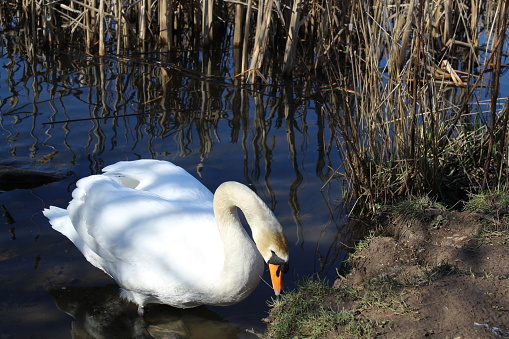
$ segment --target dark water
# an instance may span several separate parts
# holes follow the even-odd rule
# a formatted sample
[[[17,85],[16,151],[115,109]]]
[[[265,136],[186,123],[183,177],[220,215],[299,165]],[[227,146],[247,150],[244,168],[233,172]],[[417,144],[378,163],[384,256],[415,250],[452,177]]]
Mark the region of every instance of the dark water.
[[[77,179],[100,171],[104,166],[123,160],[150,158],[169,160],[186,169],[212,191],[223,181],[234,180],[251,185],[273,210],[283,226],[291,246],[291,268],[285,279],[290,290],[296,280],[317,273],[332,280],[345,255],[345,243],[349,243],[351,235],[340,207],[342,188],[339,182],[331,177],[340,164],[333,133],[318,103],[309,95],[314,90],[306,80],[298,79],[278,85],[241,89],[232,79],[229,55],[207,56],[196,53],[182,53],[164,61],[175,68],[164,68],[152,61],[138,62],[145,57],[95,59],[68,51],[53,53],[17,49],[4,40],[0,60],[0,165],[39,171],[63,177],[63,180],[30,189],[16,189],[0,193],[4,217],[0,233],[0,338],[59,337],[127,337],[139,335],[162,337],[170,331],[191,338],[250,337],[244,329],[263,331],[264,326],[260,319],[266,315],[272,294],[271,289],[262,282],[247,300],[229,307],[203,307],[193,310],[178,310],[164,306],[149,307],[144,324],[137,318],[135,308],[120,301],[113,280],[89,264],[67,239],[53,230],[41,213],[43,208],[52,205],[64,207],[70,200]]]

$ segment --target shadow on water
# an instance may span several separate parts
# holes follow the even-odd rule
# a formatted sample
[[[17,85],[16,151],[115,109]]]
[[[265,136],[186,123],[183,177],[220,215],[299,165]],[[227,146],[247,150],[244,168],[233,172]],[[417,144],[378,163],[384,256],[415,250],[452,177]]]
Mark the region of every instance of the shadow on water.
[[[242,334],[242,338],[256,338],[258,337],[222,319],[215,313],[205,307],[185,310],[173,308],[165,305],[149,305],[143,317],[138,316],[136,306],[119,298],[119,289],[117,285],[109,285],[102,287],[70,287],[53,286],[48,289],[59,309],[74,318],[71,332],[73,337],[114,338],[202,338],[238,338],[238,334]]]
[[[292,290],[294,281],[312,274],[319,274],[332,280],[346,255],[346,247],[352,243],[353,236],[341,204],[342,184],[333,178],[340,161],[334,142],[335,135],[318,97],[311,96],[313,89],[310,79],[274,80],[272,84],[243,88],[232,77],[231,57],[224,51],[199,52],[186,51],[160,56],[94,58],[76,52],[69,46],[60,46],[59,50],[26,49],[17,34],[2,37],[0,47],[0,162],[14,164],[17,169],[56,174],[61,181],[35,188],[10,190],[0,193],[6,226],[0,238],[0,323],[6,337],[30,336],[43,337],[68,335],[69,331],[95,336],[119,337],[137,331],[132,305],[125,304],[116,296],[115,287],[96,288],[110,284],[112,279],[90,266],[69,241],[51,229],[40,210],[50,205],[65,207],[71,198],[71,192],[78,178],[99,172],[106,165],[122,160],[149,158],[169,160],[186,169],[213,191],[223,181],[234,180],[249,184],[271,208],[283,225],[291,246],[291,269],[286,278],[286,286]],[[248,335],[245,329],[263,330],[262,318],[268,309],[266,302],[273,296],[263,281],[253,294],[242,303],[228,307],[203,307],[196,310],[177,310],[154,305],[147,314],[143,330],[157,337],[155,330],[174,326],[186,336],[211,338],[212,333],[235,336]],[[52,290],[59,308],[74,317],[75,321],[69,328],[69,318],[57,311],[46,290],[52,286],[67,286],[63,289]],[[119,323],[114,316],[121,314]]]

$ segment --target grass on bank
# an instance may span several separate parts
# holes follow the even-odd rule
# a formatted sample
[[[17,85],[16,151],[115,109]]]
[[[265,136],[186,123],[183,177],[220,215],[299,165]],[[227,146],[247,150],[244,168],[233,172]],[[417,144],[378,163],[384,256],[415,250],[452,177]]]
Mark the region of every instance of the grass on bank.
[[[359,288],[345,287],[334,288],[330,286],[323,280],[304,280],[297,284],[298,289],[287,293],[278,299],[273,300],[271,304],[270,320],[265,337],[274,339],[301,338],[374,338],[378,330],[388,325],[388,320],[366,318],[363,311],[384,309],[395,315],[402,315],[414,312],[404,301],[406,293],[415,293],[403,288],[413,288],[430,284],[440,276],[454,274],[466,274],[453,265],[446,263],[425,268],[421,276],[410,277],[403,282],[384,275],[364,282]]]
[[[400,277],[399,280],[387,275],[382,275],[364,282],[357,288],[341,286],[337,288],[329,286],[326,281],[309,279],[299,282],[296,290],[287,292],[280,298],[272,301],[268,329],[265,336],[269,338],[326,338],[330,337],[359,338],[370,338],[375,336],[379,329],[389,323],[381,319],[369,319],[364,316],[366,310],[381,309],[389,310],[394,315],[407,314],[414,311],[405,303],[405,293],[413,293],[412,288],[431,284],[441,276],[455,274],[469,274],[450,262],[424,267],[420,275]],[[465,210],[495,216],[499,216],[501,220],[505,220],[509,205],[509,193],[504,191],[473,194],[465,204]],[[414,198],[384,208],[386,213],[401,213],[409,217],[429,222],[433,211],[446,210],[444,206],[427,197]],[[509,244],[509,238],[500,237],[500,232],[490,223],[481,229],[475,239],[488,243],[494,239]],[[351,258],[369,246],[377,234],[373,232],[358,242],[347,262],[351,262]]]
[[[477,194],[471,194],[468,201],[465,205],[465,210],[475,213],[478,213],[484,220],[484,226],[479,231],[475,238],[478,242],[491,243],[494,241],[504,244],[509,243],[509,235],[503,231],[509,229],[509,192],[504,190],[499,190],[497,191],[490,191]]]
[[[284,294],[281,298],[273,300],[271,304],[270,320],[265,337],[274,339],[301,338],[371,338],[375,336],[377,331],[387,325],[388,321],[381,319],[369,319],[364,316],[364,310],[385,309],[396,315],[406,314],[412,311],[404,301],[403,287],[416,287],[423,284],[428,284],[438,276],[459,272],[452,265],[442,264],[435,267],[429,267],[424,273],[422,277],[416,277],[402,282],[383,276],[364,282],[359,288],[345,287],[334,288],[330,286],[323,280],[305,280],[298,283],[298,289]]]
[[[389,207],[390,213],[400,215],[408,219],[416,219],[422,221],[428,221],[430,217],[430,210],[437,210],[442,211],[447,208],[440,203],[426,195],[418,197],[411,197],[400,201]]]
[[[355,311],[342,309],[340,303],[341,302],[357,298],[357,292],[353,289],[344,289],[338,290],[331,287],[323,280],[306,279],[297,284],[298,289],[284,294],[281,298],[273,300],[271,304],[271,317],[266,336],[273,339],[294,338],[321,338],[326,334],[336,330],[341,326],[344,330],[344,336],[358,338],[367,338],[371,337],[373,330],[372,324],[359,317]]]
[[[465,205],[465,209],[473,212],[478,213],[494,216],[501,218],[506,218],[509,213],[509,192],[502,190],[496,191],[490,191],[477,194],[471,194],[468,201]],[[507,218],[506,221],[509,221]]]

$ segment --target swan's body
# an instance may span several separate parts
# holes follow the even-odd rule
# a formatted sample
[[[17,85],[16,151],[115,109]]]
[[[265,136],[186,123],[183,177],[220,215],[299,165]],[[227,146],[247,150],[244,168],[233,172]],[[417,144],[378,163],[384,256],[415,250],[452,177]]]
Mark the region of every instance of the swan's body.
[[[79,180],[72,195],[73,199],[66,210],[52,206],[44,211],[54,229],[68,237],[84,255],[88,261],[114,278],[122,289],[122,296],[138,304],[141,311],[146,303],[161,303],[183,308],[201,305],[229,305],[240,301],[247,297],[258,284],[264,268],[262,257],[274,270],[273,278],[280,280],[280,270],[285,271],[288,255],[287,243],[280,225],[270,210],[257,195],[244,185],[234,182],[223,183],[217,190],[215,196],[203,185],[183,169],[168,162],[153,160],[139,160],[130,162],[120,162],[105,168],[103,175],[93,175]],[[252,230],[255,245],[239,222],[236,206],[242,210]],[[273,280],[275,292],[279,294],[280,287]]]

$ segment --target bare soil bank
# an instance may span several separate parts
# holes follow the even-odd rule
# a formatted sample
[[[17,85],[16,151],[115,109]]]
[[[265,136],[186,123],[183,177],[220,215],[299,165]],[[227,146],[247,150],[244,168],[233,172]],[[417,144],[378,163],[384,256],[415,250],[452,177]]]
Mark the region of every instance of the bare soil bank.
[[[385,305],[381,308],[374,307],[361,310],[359,314],[377,324],[374,336],[382,338],[421,338],[425,337],[442,338],[470,338],[509,337],[509,250],[508,245],[509,233],[506,227],[498,227],[498,232],[486,232],[485,227],[487,222],[492,223],[496,220],[466,212],[444,211],[432,211],[426,222],[395,215],[384,220],[386,236],[374,237],[366,247],[355,253],[351,259],[353,270],[348,276],[335,282],[335,287],[349,286],[363,289],[363,283],[370,281],[379,285],[380,289],[390,289],[394,294],[393,305]],[[355,302],[351,307],[356,308]]]

